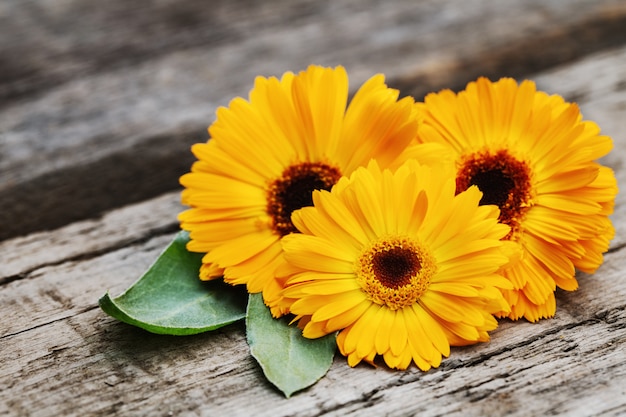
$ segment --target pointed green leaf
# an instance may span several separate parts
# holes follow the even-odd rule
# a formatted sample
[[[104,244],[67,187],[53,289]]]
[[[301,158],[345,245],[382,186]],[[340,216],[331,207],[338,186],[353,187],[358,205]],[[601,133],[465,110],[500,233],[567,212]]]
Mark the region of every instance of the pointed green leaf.
[[[248,342],[252,355],[260,365],[267,379],[279,389],[288,397],[295,392],[313,384],[326,374],[332,363],[336,347],[335,335],[331,334],[320,339],[308,339],[302,336],[301,330],[296,325],[289,325],[288,318],[274,319],[269,310],[264,304],[261,294],[252,294],[249,298],[246,322]]]
[[[99,305],[106,313],[123,322],[134,325],[154,333],[176,335],[188,335],[213,330],[244,318],[246,294],[244,290],[225,284],[220,280],[205,282],[199,280],[198,274],[201,264],[202,254],[187,252],[188,233],[181,231],[144,275],[121,295],[112,299],[107,292],[99,301]]]

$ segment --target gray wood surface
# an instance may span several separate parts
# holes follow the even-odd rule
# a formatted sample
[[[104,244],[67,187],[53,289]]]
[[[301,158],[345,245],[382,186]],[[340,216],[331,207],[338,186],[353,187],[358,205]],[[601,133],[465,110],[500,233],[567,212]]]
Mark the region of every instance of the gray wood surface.
[[[206,126],[212,122],[217,105],[226,105],[234,95],[247,95],[255,75],[278,75],[287,70],[301,70],[311,63],[346,66],[355,87],[377,71],[387,74],[391,85],[419,98],[427,92],[445,87],[458,88],[478,76],[522,75],[576,59],[596,50],[626,43],[626,3],[622,0],[531,0],[377,1],[284,1],[256,2],[241,0],[183,1],[172,0],[144,1],[107,0],[96,5],[77,0],[13,1],[0,7],[0,239],[52,228],[177,188],[177,177],[188,169],[192,159],[188,149],[191,144],[206,139]]]
[[[604,265],[593,275],[579,275],[580,289],[573,293],[557,292],[557,317],[534,324],[502,320],[490,343],[454,349],[440,368],[424,373],[414,368],[401,373],[362,365],[352,370],[339,355],[325,379],[287,400],[267,382],[248,352],[242,323],[210,333],[187,337],[156,336],[110,319],[97,306],[97,299],[108,290],[115,296],[136,280],[175,234],[180,207],[177,179],[192,163],[189,144],[204,140],[216,108],[237,95],[246,95],[256,74],[279,75],[286,70],[297,71],[312,63],[347,66],[353,88],[376,71],[386,73],[390,84],[419,99],[428,91],[449,87],[457,89],[480,74],[534,79],[540,88],[579,103],[585,117],[597,122],[614,140],[615,150],[602,162],[614,168],[620,185],[626,183],[626,2],[606,0],[500,1],[278,1],[111,1],[96,3],[67,0],[13,1],[0,3],[0,415],[255,415],[266,416],[423,415],[436,416],[533,415],[626,416],[626,196],[618,194],[613,220],[617,231]]]

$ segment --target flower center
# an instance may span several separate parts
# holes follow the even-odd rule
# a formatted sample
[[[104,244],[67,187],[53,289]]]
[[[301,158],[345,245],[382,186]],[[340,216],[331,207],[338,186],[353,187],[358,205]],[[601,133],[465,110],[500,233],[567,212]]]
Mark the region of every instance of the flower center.
[[[373,302],[395,310],[412,305],[419,299],[429,286],[431,278],[436,271],[436,262],[433,256],[421,245],[412,239],[404,237],[392,237],[380,239],[364,250],[356,262],[356,268],[357,280],[363,290]]]
[[[495,153],[483,152],[476,153],[463,157],[460,169],[457,174],[456,185],[457,194],[464,191],[474,184],[484,193],[479,205],[497,205],[500,209],[499,221],[512,227],[507,239],[511,237],[518,229],[524,214],[530,206],[531,200],[531,194],[530,169],[527,164],[514,158],[505,149]]]
[[[341,173],[338,168],[322,163],[311,163],[307,162],[290,166],[283,171],[281,177],[270,183],[267,193],[267,213],[272,219],[272,227],[276,233],[282,236],[298,231],[291,221],[291,215],[294,210],[313,205],[312,194],[313,190],[330,190],[335,183],[341,178]]]

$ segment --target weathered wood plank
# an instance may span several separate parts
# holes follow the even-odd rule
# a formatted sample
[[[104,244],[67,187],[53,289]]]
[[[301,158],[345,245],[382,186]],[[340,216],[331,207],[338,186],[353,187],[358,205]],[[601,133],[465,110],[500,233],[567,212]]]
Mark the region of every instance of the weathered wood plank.
[[[595,276],[582,279],[580,291],[559,295],[559,311],[556,318],[536,324],[504,322],[489,344],[453,349],[453,356],[438,369],[425,373],[413,369],[406,372],[395,372],[361,366],[355,369],[348,368],[343,358],[337,358],[328,376],[315,386],[287,401],[264,382],[259,370],[248,356],[242,325],[236,325],[211,334],[181,338],[151,335],[112,320],[93,307],[78,312],[66,304],[62,309],[69,313],[64,318],[48,314],[48,325],[42,326],[35,317],[30,327],[1,339],[0,355],[11,360],[3,363],[0,386],[6,411],[28,411],[35,415],[109,414],[113,411],[126,414],[199,413],[221,412],[244,415],[251,413],[270,416],[358,415],[363,408],[388,415],[404,415],[414,413],[437,415],[512,415],[571,413],[585,415],[610,414],[625,408],[626,366],[623,362],[623,349],[626,344],[626,285],[617,285],[622,270],[609,266],[624,255],[622,251],[610,255],[606,266]],[[47,269],[46,274],[32,277],[39,288],[59,289],[59,280],[77,279],[70,271],[92,277],[98,283],[74,284],[87,293],[71,303],[89,304],[104,283],[102,265],[109,264],[109,277],[127,275],[164,244],[163,237],[152,242],[114,252],[78,265],[65,265]],[[28,290],[15,288],[10,294],[25,302]],[[45,311],[44,299],[30,305]]]
[[[80,260],[69,260],[58,265],[44,266],[26,274],[23,278],[4,284],[0,294],[0,304],[7,309],[3,314],[3,324],[0,335],[8,335],[20,333],[29,329],[39,327],[93,308],[98,299],[108,289],[117,294],[141,275],[173,237],[172,233],[155,241],[151,239],[147,244],[130,244],[118,250],[113,249],[103,255],[87,256]]]
[[[570,293],[559,291],[557,317],[537,324],[503,321],[489,344],[453,349],[452,356],[438,369],[425,373],[412,369],[402,373],[363,365],[351,370],[339,356],[327,376],[316,385],[287,401],[267,383],[248,353],[243,325],[234,325],[213,333],[181,338],[152,335],[110,319],[96,307],[97,298],[108,288],[115,295],[133,282],[173,236],[172,220],[179,208],[176,192],[162,197],[112,212],[101,218],[73,224],[53,232],[41,233],[0,243],[0,253],[9,271],[0,268],[0,304],[3,310],[0,339],[0,413],[37,416],[58,415],[152,415],[202,415],[319,416],[360,415],[364,409],[375,414],[398,415],[581,415],[617,416],[626,413],[626,282],[621,278],[626,267],[624,224],[626,220],[626,203],[622,194],[618,196],[614,223],[619,231],[604,264],[594,276],[580,275],[580,290]],[[614,168],[621,184],[626,183],[626,169],[623,164],[626,142],[622,117],[626,102],[626,74],[623,69],[626,47],[591,56],[572,65],[531,76],[543,89],[577,99],[585,115],[592,116],[615,141],[615,150],[605,161]],[[603,76],[602,68],[614,68]],[[50,256],[58,248],[58,256]]]
[[[572,60],[590,51],[626,42],[626,5],[621,0],[529,1],[522,3],[513,1],[449,0],[435,3],[398,0],[387,2],[254,2],[246,1],[186,2],[184,7],[173,1],[129,3],[118,0],[92,6],[81,1],[51,1],[41,2],[8,1],[0,9],[0,102],[0,239],[56,227],[177,188],[176,179],[191,163],[189,144],[206,139],[205,127],[212,121],[215,107],[226,104],[234,95],[246,95],[256,74],[277,75],[286,70],[300,70],[310,63],[347,66],[355,85],[377,72],[388,74],[391,84],[418,96],[432,89],[460,86],[477,75],[514,75]]]
[[[61,263],[91,257],[142,241],[149,237],[168,231],[173,232],[179,228],[175,217],[184,208],[179,202],[179,193],[170,193],[145,202],[111,211],[101,218],[77,222],[50,232],[40,232],[0,242],[0,251],[2,262],[0,266],[0,285],[15,280],[23,278],[32,271],[50,265],[57,265]]]
[[[626,414],[626,285],[621,276],[626,268],[626,196],[618,195],[614,222],[618,232],[604,264],[595,276],[580,276],[581,289],[572,293],[558,292],[558,317],[535,324],[502,322],[489,344],[456,349],[440,368],[424,374],[414,368],[402,373],[364,365],[350,370],[340,356],[320,383],[287,401],[270,386],[248,353],[243,325],[237,324],[209,334],[178,338],[153,335],[111,319],[97,308],[97,300],[108,288],[115,295],[134,282],[174,235],[179,204],[177,192],[97,216],[100,211],[175,188],[178,173],[189,168],[188,144],[202,140],[215,108],[237,94],[245,95],[255,74],[277,74],[314,63],[347,65],[355,85],[374,72],[385,72],[403,92],[420,95],[432,88],[458,87],[478,75],[529,75],[529,69],[545,69],[561,62],[569,64],[530,76],[543,89],[579,102],[586,118],[594,120],[615,140],[615,151],[604,160],[615,169],[620,184],[626,184],[624,157],[626,150],[626,31],[626,3],[615,0],[499,2],[447,0],[435,3],[402,1],[370,2],[367,14],[355,2],[216,2],[209,8],[202,2],[126,2],[114,0],[93,8],[79,1],[24,2],[13,0],[0,5],[0,240],[9,236],[9,225],[17,233],[67,224],[79,213],[89,219],[54,230],[0,241],[0,415],[181,415],[340,416],[367,413],[390,415],[591,415],[616,416]],[[595,49],[620,46],[572,63]]]
[[[389,66],[395,68],[390,74],[406,74],[406,69],[417,69],[408,57],[426,53],[428,62],[437,56],[448,56],[444,61],[460,61],[525,39],[531,40],[540,33],[552,37],[555,54],[544,54],[543,63],[536,63],[535,70],[575,58],[621,41],[620,33],[609,34],[611,23],[620,21],[625,6],[619,1],[528,1],[523,4],[508,0],[493,4],[484,0],[456,1],[446,0],[433,4],[400,0],[381,2],[376,0],[331,2],[277,0],[261,3],[244,0],[213,0],[209,8],[203,1],[193,0],[182,4],[172,0],[127,2],[114,0],[94,6],[75,0],[41,2],[9,0],[0,8],[0,52],[4,58],[0,67],[0,106],[41,94],[73,80],[142,64],[155,58],[194,49],[213,49],[247,43],[246,51],[262,50],[255,56],[243,56],[237,59],[279,58],[300,61],[300,65],[308,65],[311,56],[327,55],[359,57],[368,67]],[[577,25],[583,25],[585,30],[566,32]],[[527,50],[517,58],[523,61]],[[393,66],[381,61],[394,60]],[[576,37],[570,44],[567,38]]]

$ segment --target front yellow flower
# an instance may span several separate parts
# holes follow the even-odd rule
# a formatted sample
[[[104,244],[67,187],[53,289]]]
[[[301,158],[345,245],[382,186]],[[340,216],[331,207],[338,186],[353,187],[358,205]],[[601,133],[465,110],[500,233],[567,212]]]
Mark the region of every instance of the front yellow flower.
[[[413,361],[422,371],[439,366],[443,356],[449,356],[450,345],[464,345],[488,340],[488,332],[498,325],[491,313],[509,310],[500,290],[513,288],[509,281],[497,274],[497,270],[508,262],[501,239],[509,233],[510,227],[498,222],[499,210],[494,206],[478,206],[482,195],[475,186],[455,196],[454,171],[444,167],[432,167],[409,160],[395,171],[381,170],[374,160],[365,168],[359,168],[349,178],[343,177],[330,191],[314,191],[313,205],[293,212],[292,221],[301,233],[285,236],[282,241],[286,263],[278,272],[288,278],[283,294],[291,303],[291,312],[297,315],[305,337],[315,338],[340,330],[337,341],[340,352],[347,357],[350,367],[364,360],[372,363],[379,354],[390,368],[406,369]]]
[[[275,317],[285,313],[286,307],[277,305],[281,284],[274,278],[274,270],[282,261],[280,238],[296,231],[291,221],[291,213],[295,210],[312,204],[312,191],[320,189],[328,190],[344,175],[349,174],[375,157],[384,168],[404,159],[402,155],[418,131],[413,98],[398,99],[398,91],[386,87],[382,74],[372,77],[358,90],[347,109],[348,79],[346,72],[341,66],[334,69],[312,66],[299,74],[287,73],[281,79],[258,77],[248,99],[234,98],[228,108],[218,108],[217,119],[209,129],[211,140],[207,143],[194,145],[192,150],[198,159],[189,173],[181,177],[183,203],[192,207],[179,215],[182,228],[190,232],[189,251],[206,253],[199,276],[205,280],[223,276],[225,281],[232,284],[246,284],[250,293],[262,292]],[[432,158],[442,154],[425,152]]]
[[[617,186],[612,170],[594,162],[612,149],[610,137],[600,136],[598,125],[582,119],[578,106],[566,102],[560,97],[538,92],[533,82],[525,81],[518,85],[514,80],[505,78],[493,83],[481,77],[458,94],[446,90],[426,96],[424,103],[417,103],[422,119],[419,135],[419,142],[448,144],[456,154],[457,192],[461,192],[473,185],[478,186],[484,194],[481,204],[495,204],[501,209],[500,222],[512,228],[506,239],[517,244],[521,251],[521,260],[503,272],[516,288],[504,293],[513,311],[502,314],[514,319],[524,317],[530,321],[553,316],[556,308],[554,293],[556,286],[566,290],[576,290],[575,268],[587,272],[594,272],[601,262],[615,231],[608,217],[612,212]]]

